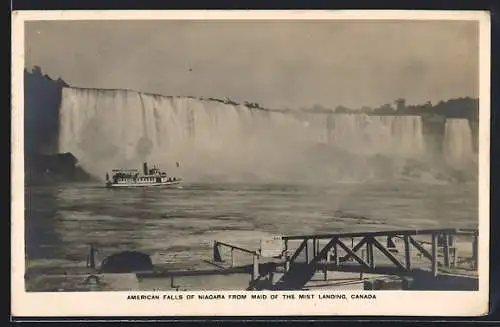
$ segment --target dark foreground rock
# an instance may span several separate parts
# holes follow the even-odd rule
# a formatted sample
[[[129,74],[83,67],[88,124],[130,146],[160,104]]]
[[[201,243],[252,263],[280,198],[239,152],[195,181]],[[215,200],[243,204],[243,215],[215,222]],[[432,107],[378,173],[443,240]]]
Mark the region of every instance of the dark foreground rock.
[[[153,270],[153,263],[148,255],[140,252],[132,251],[126,251],[113,254],[105,258],[102,263],[100,271],[103,273],[128,273],[138,271],[149,271]]]
[[[85,182],[94,180],[94,178],[80,167],[78,165],[78,161],[74,155],[70,153],[58,153],[56,154],[34,154],[26,156],[25,179],[27,185],[47,184],[65,182]]]

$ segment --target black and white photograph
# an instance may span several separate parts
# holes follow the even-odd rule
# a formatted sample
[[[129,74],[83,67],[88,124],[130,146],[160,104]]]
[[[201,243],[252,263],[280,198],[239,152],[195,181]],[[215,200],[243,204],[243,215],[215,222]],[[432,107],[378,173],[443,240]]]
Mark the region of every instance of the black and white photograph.
[[[13,228],[18,230],[12,264],[24,296],[51,294],[50,298],[117,293],[124,304],[185,301],[210,301],[258,299],[260,307],[276,305],[269,298],[289,299],[297,309],[310,297],[325,307],[348,305],[376,306],[384,294],[417,294],[422,299],[440,296],[450,299],[469,293],[485,302],[470,306],[487,310],[489,221],[489,93],[488,84],[489,45],[483,46],[484,21],[489,25],[488,15],[481,12],[410,19],[404,15],[335,16],[335,11],[321,15],[296,12],[281,16],[250,14],[184,14],[160,16],[96,14],[34,13],[19,16],[18,53],[13,52],[14,69],[13,118],[14,133],[13,156],[17,152],[18,192],[13,201],[19,210],[12,213]]]

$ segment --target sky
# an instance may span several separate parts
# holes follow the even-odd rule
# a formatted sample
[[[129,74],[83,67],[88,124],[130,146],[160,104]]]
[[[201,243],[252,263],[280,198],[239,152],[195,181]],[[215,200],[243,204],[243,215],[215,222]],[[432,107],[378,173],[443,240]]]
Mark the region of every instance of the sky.
[[[36,65],[41,67],[43,72],[53,78],[62,78],[72,86],[93,88],[128,89],[166,95],[215,97],[227,97],[239,102],[246,101],[257,102],[267,108],[308,108],[317,105],[332,109],[339,105],[355,108],[392,103],[398,98],[403,98],[414,104],[466,96],[477,97],[479,74],[479,26],[477,22],[464,21],[188,21],[41,21],[27,22],[25,30],[25,68],[30,69]]]

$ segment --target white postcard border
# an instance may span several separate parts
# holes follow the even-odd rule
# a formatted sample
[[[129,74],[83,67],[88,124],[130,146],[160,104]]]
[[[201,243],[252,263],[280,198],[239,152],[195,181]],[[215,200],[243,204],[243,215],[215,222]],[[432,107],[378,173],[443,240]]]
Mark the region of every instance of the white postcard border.
[[[217,316],[351,315],[418,316],[470,316],[488,313],[489,293],[489,201],[490,174],[489,170],[490,126],[490,20],[488,12],[428,11],[347,11],[50,11],[35,11],[13,12],[12,19],[12,115],[11,155],[12,165],[11,182],[12,187],[11,210],[12,259],[11,268],[11,313],[15,316]],[[24,58],[24,22],[31,20],[104,20],[149,19],[192,19],[215,20],[225,19],[268,20],[316,20],[320,19],[351,20],[472,20],[480,22],[480,75],[479,192],[479,291],[464,292],[458,291],[432,292],[407,291],[359,292],[347,291],[334,293],[347,295],[347,300],[317,300],[294,300],[283,299],[283,294],[331,294],[331,291],[257,292],[268,296],[277,295],[276,300],[228,300],[227,294],[257,294],[253,292],[238,291],[230,292],[150,292],[26,293],[24,287],[24,148],[23,119],[24,107],[23,80]],[[161,298],[166,294],[191,294],[196,296],[191,300],[152,300],[141,301],[127,300],[128,294],[158,294]],[[197,294],[225,294],[226,300],[197,300]],[[351,300],[351,294],[376,294],[376,300]]]

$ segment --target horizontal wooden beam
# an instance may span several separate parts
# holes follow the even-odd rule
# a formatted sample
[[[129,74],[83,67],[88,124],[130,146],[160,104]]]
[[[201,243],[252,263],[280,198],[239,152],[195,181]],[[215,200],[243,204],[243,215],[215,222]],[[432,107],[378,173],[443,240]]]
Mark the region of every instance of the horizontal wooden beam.
[[[318,239],[344,238],[361,237],[366,237],[389,236],[393,237],[396,236],[402,236],[429,235],[446,233],[449,234],[454,234],[459,232],[459,229],[451,228],[445,229],[424,229],[420,230],[416,229],[408,230],[388,230],[384,231],[364,232],[333,233],[329,234],[303,235],[290,235],[282,236],[282,239],[287,240],[301,240],[313,238]]]
[[[459,235],[477,235],[479,234],[479,230],[477,229],[459,229],[456,234]]]

